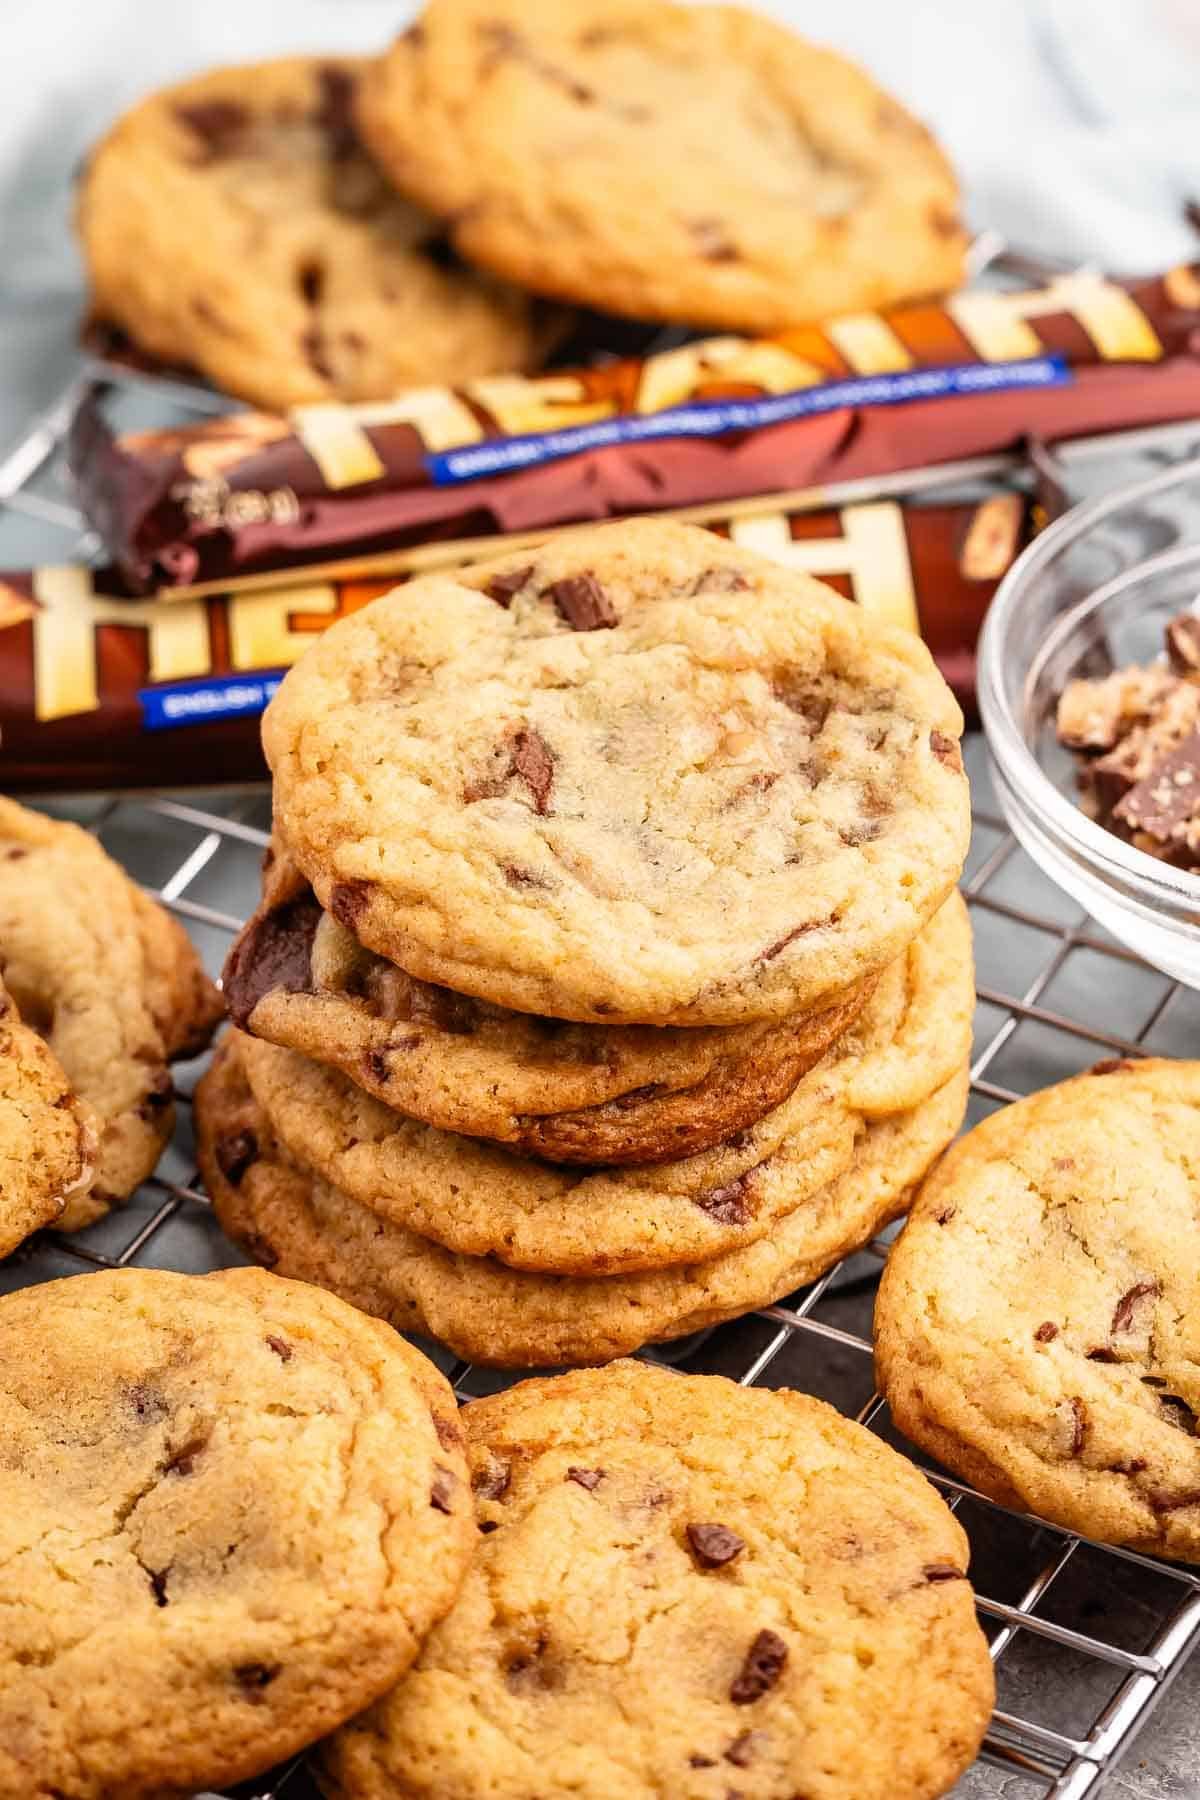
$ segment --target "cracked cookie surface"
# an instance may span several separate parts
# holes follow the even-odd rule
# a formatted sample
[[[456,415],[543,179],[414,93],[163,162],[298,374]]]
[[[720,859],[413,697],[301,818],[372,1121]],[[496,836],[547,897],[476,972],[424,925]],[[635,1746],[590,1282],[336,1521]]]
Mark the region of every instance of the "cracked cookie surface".
[[[723,1029],[588,1026],[504,1009],[417,979],[366,948],[317,902],[311,886],[281,849],[265,871],[263,900],[230,952],[222,982],[226,1003],[235,1024],[257,1037],[330,1065],[385,1105],[443,1130],[487,1138],[558,1163],[612,1164],[664,1162],[709,1148],[759,1119],[787,1096],[857,1016],[873,983],[863,982],[846,999],[820,1012]]]
[[[71,1195],[89,1185],[96,1147],[90,1116],[77,1100],[62,1068],[43,1040],[20,1020],[16,1006],[0,980],[0,1258],[7,1255],[32,1232],[57,1222]]]
[[[467,1360],[502,1368],[603,1362],[651,1343],[678,1337],[773,1302],[811,1281],[906,1210],[914,1188],[960,1127],[968,1093],[966,1065],[922,1104],[869,1125],[852,1166],[840,1180],[814,1192],[753,1244],[701,1262],[619,1276],[588,1278],[539,1274],[508,1268],[493,1258],[458,1255],[369,1211],[285,1154],[247,1084],[236,1035],[225,1038],[196,1095],[197,1144],[202,1174],[222,1228],[257,1261],[290,1276],[322,1285],[394,1326],[440,1339]]]
[[[1200,1062],[1118,1061],[995,1112],[961,1141],[929,1179],[888,1262],[875,1311],[880,1378],[899,1428],[934,1456],[1001,1503],[1038,1514],[1087,1536],[1183,1560],[1200,1561],[1200,1257],[1195,1244],[1200,1200]]]
[[[914,1800],[943,1793],[974,1756],[992,1706],[993,1676],[966,1574],[967,1538],[917,1469],[822,1402],[791,1391],[744,1390],[716,1376],[681,1376],[640,1363],[620,1363],[604,1370],[528,1382],[463,1409],[481,1530],[478,1552],[459,1599],[396,1690],[334,1736],[319,1755],[324,1789],[339,1800],[482,1800],[704,1800]]]
[[[359,1710],[401,1675],[455,1595],[476,1537],[454,1395],[433,1366],[390,1331],[324,1293],[248,1269],[201,1278],[141,1269],[88,1275],[24,1290],[0,1300],[0,1585],[3,1653],[0,1657],[0,1794],[7,1800],[161,1800],[253,1776]]]
[[[279,832],[323,905],[364,944],[418,977],[512,1009],[599,1024],[728,1025],[829,1006],[893,960],[944,900],[960,872],[970,825],[959,743],[962,715],[923,645],[913,634],[883,625],[811,578],[678,523],[638,520],[576,532],[458,574],[421,577],[331,628],[286,678],[263,720]]]
[[[463,1254],[494,1257],[510,1266],[563,1274],[606,1275],[713,1256],[752,1243],[850,1166],[872,1121],[910,1110],[943,1085],[968,1058],[974,998],[970,932],[965,905],[956,893],[898,962],[885,972],[856,1022],[779,1107],[713,1149],[658,1166],[584,1170],[525,1159],[487,1142],[440,1131],[392,1111],[334,1070],[271,1044],[239,1036],[237,1053],[256,1098],[289,1153],[369,1211]]]
[[[45,1039],[96,1132],[91,1181],[72,1192],[58,1223],[70,1231],[91,1223],[128,1196],[155,1167],[173,1128],[174,1110],[169,1061],[201,1051],[222,1012],[220,997],[182,927],[133,883],[88,832],[0,798],[0,953],[7,985],[24,1021]]]
[[[966,237],[957,217],[957,187],[951,168],[929,133],[856,66],[755,14],[731,6],[687,7],[656,0],[431,0],[418,21],[365,75],[357,101],[360,126],[379,161],[399,183],[444,217],[454,242],[468,256],[540,292],[643,317],[769,333],[807,320],[946,290],[961,281]]]
[[[90,156],[81,184],[76,213],[97,316],[121,326],[141,348],[161,358],[194,366],[226,391],[278,412],[307,402],[384,400],[404,388],[531,366],[553,339],[553,325],[527,297],[473,272],[451,255],[438,223],[397,194],[364,152],[352,123],[352,96],[363,65],[344,59],[297,58],[215,70],[149,96],[119,121]]]

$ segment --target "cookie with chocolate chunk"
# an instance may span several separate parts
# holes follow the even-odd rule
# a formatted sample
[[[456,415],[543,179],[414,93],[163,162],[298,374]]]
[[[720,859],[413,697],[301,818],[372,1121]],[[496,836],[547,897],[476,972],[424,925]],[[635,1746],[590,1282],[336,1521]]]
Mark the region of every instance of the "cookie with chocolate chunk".
[[[520,554],[411,582],[329,629],[285,679],[263,720],[279,832],[322,903],[360,942],[419,978],[519,1011],[597,1024],[731,1025],[837,1004],[897,956],[941,905],[960,872],[970,826],[957,705],[918,637],[870,618],[817,581],[686,525],[647,518],[565,533]]]
[[[307,402],[381,400],[410,385],[444,382],[534,365],[560,328],[528,298],[470,270],[450,253],[437,222],[395,192],[361,146],[352,122],[352,98],[362,65],[348,60],[298,58],[213,70],[150,96],[119,120],[89,158],[78,195],[77,224],[90,280],[93,315],[124,329],[139,348],[171,363],[190,364],[227,392],[278,412]]]
[[[477,1537],[454,1395],[436,1368],[395,1334],[323,1292],[248,1268],[204,1277],[130,1268],[28,1288],[0,1300],[0,1540],[9,1583],[0,1634],[0,1797],[22,1800],[37,1792],[78,1800],[191,1793],[252,1777],[322,1735],[385,1691],[410,1665],[428,1632],[453,1602]]]
[[[941,1087],[968,1058],[974,997],[970,934],[965,905],[956,894],[879,984],[853,1026],[783,1103],[729,1139],[703,1152],[652,1167],[568,1168],[520,1157],[492,1143],[437,1130],[384,1106],[334,1069],[267,1042],[239,1038],[239,1055],[256,1098],[288,1152],[377,1215],[469,1256],[493,1256],[511,1267],[592,1276],[663,1267],[745,1246],[770,1233],[779,1220],[850,1166],[871,1122],[907,1111]]]
[[[968,1089],[965,1063],[940,1090],[910,1110],[870,1123],[846,1174],[798,1202],[764,1237],[711,1259],[619,1276],[569,1277],[512,1269],[493,1258],[457,1254],[385,1218],[337,1189],[283,1149],[246,1079],[243,1056],[247,1041],[233,1034],[224,1041],[195,1095],[198,1151],[203,1178],[224,1231],[256,1260],[286,1275],[325,1286],[364,1311],[442,1341],[468,1360],[499,1367],[536,1367],[603,1362],[651,1343],[682,1336],[776,1301],[814,1279],[908,1208],[912,1190],[961,1125]]]
[[[77,1099],[60,1064],[43,1040],[20,1020],[16,1006],[0,980],[0,1257],[7,1255],[32,1232],[56,1222],[72,1194],[88,1187],[96,1148],[90,1116]]]
[[[347,928],[323,910],[285,850],[271,852],[262,902],[231,950],[222,987],[233,1021],[255,1036],[330,1065],[385,1105],[443,1130],[488,1138],[553,1162],[607,1164],[666,1162],[710,1148],[759,1120],[784,1100],[858,1015],[873,985],[864,981],[846,999],[819,1012],[736,1027],[697,1029],[582,1025],[503,1009],[418,979],[363,947]]]
[[[26,1026],[43,1036],[96,1139],[89,1178],[73,1181],[58,1223],[68,1231],[87,1225],[125,1198],[152,1172],[171,1133],[174,1115],[170,1061],[202,1050],[222,1012],[220,997],[181,926],[135,886],[88,832],[0,798],[0,949],[5,981]]]
[[[900,1429],[950,1468],[1002,1503],[1041,1515],[1085,1536],[1187,1561],[1200,1561],[1200,1382],[1195,1331],[1200,1312],[1200,1254],[1196,1249],[1200,1177],[1194,1153],[1200,1116],[1200,1062],[1117,1060],[990,1115],[951,1151],[925,1186],[886,1268],[875,1315],[879,1376]]]
[[[963,278],[966,237],[957,215],[958,188],[950,166],[929,133],[855,65],[746,10],[671,4],[668,0],[430,0],[416,25],[365,73],[356,111],[365,139],[399,184],[444,218],[454,243],[466,256],[534,290],[641,317],[760,332],[950,289]]]
[[[321,1748],[319,1773],[340,1800],[536,1800],[669,1796],[674,1800],[792,1800],[910,1800],[944,1793],[975,1755],[990,1712],[994,1684],[985,1640],[975,1618],[965,1533],[919,1472],[879,1440],[820,1401],[790,1390],[747,1390],[717,1376],[686,1376],[628,1361],[602,1370],[528,1381],[463,1409],[481,1532],[476,1558],[457,1602],[397,1689]]]

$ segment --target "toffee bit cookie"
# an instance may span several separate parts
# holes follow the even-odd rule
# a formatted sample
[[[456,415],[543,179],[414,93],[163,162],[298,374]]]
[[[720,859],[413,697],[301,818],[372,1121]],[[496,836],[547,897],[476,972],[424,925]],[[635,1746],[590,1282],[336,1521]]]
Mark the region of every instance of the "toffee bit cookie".
[[[1200,1114],[1200,1063],[1151,1060],[1100,1065],[1092,1073],[1032,1096],[987,1118],[950,1153],[926,1186],[886,1269],[875,1314],[880,1378],[900,1430],[990,1496],[1094,1538],[1189,1561],[1200,1561],[1200,1252],[1196,1251],[1200,1182],[1195,1152]]]
[[[962,280],[966,242],[953,172],[929,133],[852,64],[739,7],[675,6],[659,0],[431,0],[421,18],[363,78],[357,115],[367,143],[399,184],[444,217],[462,253],[533,289],[632,315],[768,332],[805,320],[941,291]]]
[[[16,1006],[0,981],[0,1256],[5,1256],[33,1232],[58,1220],[71,1194],[88,1187],[96,1146],[90,1118],[75,1096],[59,1063],[39,1036],[21,1023]]]
[[[277,411],[308,402],[385,399],[407,385],[453,380],[529,366],[552,340],[554,328],[525,297],[467,269],[449,252],[438,224],[394,192],[357,142],[350,106],[362,65],[348,61],[299,58],[217,70],[150,96],[117,123],[90,158],[79,193],[77,222],[91,281],[93,311],[157,357],[192,365],[228,392]]]
[[[476,1537],[454,1396],[435,1368],[392,1333],[323,1292],[247,1269],[200,1278],[153,1270],[119,1270],[26,1289],[0,1301],[0,1565],[4,1566],[3,1654],[0,1658],[0,1796],[7,1800],[54,1794],[64,1800],[157,1800],[247,1778],[301,1748],[385,1691],[404,1671],[456,1593]]]
[[[726,1142],[689,1158],[652,1167],[575,1170],[527,1160],[486,1142],[438,1131],[384,1107],[334,1070],[265,1042],[239,1038],[239,1054],[253,1093],[290,1154],[377,1215],[467,1255],[493,1255],[510,1266],[567,1274],[604,1275],[710,1257],[755,1240],[849,1166],[872,1118],[888,1117],[920,1103],[952,1076],[968,1056],[974,995],[967,909],[956,894],[912,948],[885,974],[854,1027],[780,1106]]]
[[[994,1698],[991,1667],[966,1574],[969,1545],[960,1526],[913,1465],[821,1401],[787,1390],[746,1390],[716,1376],[679,1376],[641,1363],[530,1381],[463,1410],[481,1529],[479,1548],[459,1598],[399,1687],[317,1753],[327,1793],[346,1800],[634,1800],[844,1800],[912,1800],[944,1793],[977,1752]]]
[[[317,1283],[398,1327],[437,1337],[465,1359],[502,1368],[603,1362],[649,1343],[678,1337],[773,1302],[812,1280],[907,1209],[912,1190],[961,1125],[967,1094],[966,1067],[922,1105],[869,1126],[852,1167],[840,1179],[810,1195],[756,1242],[713,1259],[634,1275],[590,1279],[519,1272],[488,1258],[457,1255],[375,1214],[286,1157],[247,1084],[236,1038],[226,1038],[196,1094],[196,1117],[201,1170],[222,1227],[259,1262],[296,1278]]]
[[[832,1005],[895,958],[943,901],[959,874],[970,828],[957,705],[916,635],[878,623],[813,579],[672,521],[638,520],[566,534],[519,556],[414,581],[331,628],[286,678],[263,720],[279,832],[323,904],[367,946],[419,977],[512,1009],[601,1024],[728,1025]]]
[[[59,1222],[68,1231],[87,1225],[130,1194],[154,1168],[171,1132],[174,1115],[169,1060],[204,1048],[222,1010],[220,998],[181,927],[141,893],[88,832],[0,799],[0,951],[5,979],[25,1023],[44,1037],[96,1132],[97,1144],[91,1182],[71,1193]]]
[[[283,851],[269,864],[262,903],[233,947],[224,973],[224,998],[235,1023],[258,1037],[332,1066],[386,1105],[441,1129],[492,1139],[556,1162],[595,1164],[653,1163],[689,1155],[718,1144],[780,1104],[855,1018],[872,988],[870,980],[824,1011],[736,1027],[704,1029],[588,1026],[510,1011],[419,980],[361,946],[347,928],[321,909],[308,883]]]

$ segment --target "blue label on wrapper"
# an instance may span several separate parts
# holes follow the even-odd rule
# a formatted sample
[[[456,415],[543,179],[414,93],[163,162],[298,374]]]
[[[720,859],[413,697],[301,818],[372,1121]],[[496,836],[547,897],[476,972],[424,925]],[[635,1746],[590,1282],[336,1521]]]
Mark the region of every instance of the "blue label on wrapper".
[[[165,730],[224,719],[261,714],[279,687],[285,671],[277,670],[249,675],[205,677],[142,689],[138,696],[142,707],[144,728],[148,731]]]
[[[862,408],[951,396],[969,396],[998,391],[1066,385],[1074,379],[1062,355],[1048,355],[1002,362],[972,363],[849,378],[763,397],[697,401],[646,415],[628,415],[540,433],[493,439],[425,456],[425,465],[435,485],[451,485],[542,464],[606,446],[683,436],[708,437],[774,425],[843,408]]]

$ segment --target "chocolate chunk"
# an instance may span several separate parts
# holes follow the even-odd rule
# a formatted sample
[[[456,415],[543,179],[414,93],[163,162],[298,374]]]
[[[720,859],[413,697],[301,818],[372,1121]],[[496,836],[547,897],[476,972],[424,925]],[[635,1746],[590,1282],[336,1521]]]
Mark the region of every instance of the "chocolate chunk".
[[[487,1464],[475,1470],[472,1480],[472,1487],[475,1494],[482,1499],[500,1499],[507,1493],[511,1479],[511,1465],[489,1452]]]
[[[329,893],[328,908],[333,917],[349,931],[353,932],[367,905],[370,891],[370,884],[363,881],[336,882]]]
[[[1101,1061],[1093,1065],[1088,1072],[1093,1075],[1106,1075],[1137,1068],[1137,1062],[1127,1058],[1109,1058]]]
[[[1165,636],[1167,653],[1172,669],[1181,676],[1193,676],[1200,672],[1200,618],[1186,612],[1171,620],[1166,627]]]
[[[755,1171],[751,1170],[720,1188],[691,1197],[694,1204],[720,1223],[731,1225],[744,1225],[754,1216]]]
[[[956,1215],[957,1208],[951,1206],[947,1206],[934,1215],[935,1223],[940,1226],[944,1226],[951,1222]]]
[[[688,230],[698,253],[704,260],[712,262],[733,262],[739,260],[739,253],[727,229],[720,219],[705,217],[688,221]]]
[[[618,623],[617,613],[606,591],[593,573],[589,571],[578,576],[562,578],[552,583],[548,591],[560,616],[576,631],[614,628]]]
[[[169,1454],[163,1466],[163,1472],[183,1478],[193,1475],[196,1462],[208,1445],[209,1437],[207,1433],[197,1433]]]
[[[248,1130],[217,1140],[214,1154],[219,1169],[226,1180],[235,1188],[239,1186],[246,1172],[259,1156],[259,1146],[256,1136]]]
[[[232,154],[251,123],[250,113],[238,102],[214,99],[176,105],[173,110],[177,119],[201,142],[204,161],[215,161]]]
[[[1200,1487],[1180,1490],[1170,1490],[1156,1489],[1148,1490],[1146,1496],[1153,1510],[1157,1512],[1169,1512],[1200,1505]]]
[[[532,871],[514,864],[504,864],[501,869],[508,886],[518,889],[527,889],[546,890],[552,885],[548,880]]]
[[[1072,1455],[1078,1455],[1082,1452],[1088,1427],[1088,1416],[1083,1401],[1078,1397],[1073,1397],[1066,1402],[1070,1413],[1070,1450]]]
[[[963,766],[960,746],[957,740],[937,730],[930,732],[930,746],[935,757],[946,766],[961,772]]]
[[[451,1514],[453,1510],[453,1498],[457,1485],[457,1479],[453,1472],[439,1465],[435,1465],[435,1472],[430,1495],[430,1504],[432,1508],[444,1514]]]
[[[414,983],[411,990],[409,1018],[414,1022],[428,1023],[447,1033],[455,1035],[470,1035],[478,1026],[481,1016],[479,1007],[471,998],[434,984]]]
[[[498,1521],[485,1521],[479,1521],[478,1529],[481,1535],[489,1535],[500,1529],[500,1525]]]
[[[745,1548],[745,1542],[734,1532],[720,1523],[689,1523],[685,1528],[685,1535],[694,1559],[702,1568],[709,1569],[723,1567],[735,1559]]]
[[[257,1263],[266,1268],[273,1268],[279,1263],[279,1256],[267,1238],[260,1233],[240,1228],[237,1234],[238,1241]]]
[[[390,1069],[387,1056],[383,1051],[373,1049],[366,1052],[363,1058],[364,1071],[368,1079],[376,1085],[385,1085],[390,1078]]]
[[[290,1362],[294,1355],[293,1347],[287,1340],[277,1334],[268,1334],[265,1340],[270,1349],[285,1363]]]
[[[589,1491],[593,1491],[604,1478],[604,1469],[590,1469],[574,1466],[567,1468],[566,1479]]]
[[[1120,1360],[1116,1353],[1108,1346],[1098,1346],[1086,1351],[1086,1358],[1095,1362],[1107,1364],[1115,1364]]]
[[[764,1629],[759,1632],[752,1643],[740,1671],[730,1687],[730,1700],[738,1706],[756,1702],[777,1684],[788,1659],[788,1646],[774,1631]]]
[[[138,1109],[139,1116],[146,1122],[154,1122],[170,1104],[174,1093],[173,1083],[169,1073],[163,1069],[154,1077]]]
[[[747,590],[751,583],[736,569],[726,566],[716,566],[705,571],[692,582],[690,592],[695,595],[713,592],[734,592]]]
[[[314,119],[326,135],[329,156],[336,162],[347,160],[359,147],[354,121],[355,78],[348,70],[335,64],[324,64],[317,72],[321,100]]]
[[[795,927],[759,953],[755,960],[760,964],[774,960],[795,940],[814,931],[824,929],[836,922],[836,915],[830,915],[828,919],[811,922]]]
[[[1144,1472],[1148,1465],[1145,1459],[1138,1458],[1125,1459],[1106,1465],[1107,1471],[1124,1475],[1131,1475]]]
[[[222,980],[225,1002],[235,1026],[245,1031],[257,1004],[269,993],[311,993],[311,949],[322,912],[311,890],[250,921],[232,947],[224,968]]]
[[[926,1582],[934,1584],[967,1579],[965,1571],[961,1570],[952,1564],[930,1564],[924,1566],[922,1573]]]
[[[445,1448],[457,1448],[463,1443],[463,1434],[457,1418],[446,1417],[431,1408],[431,1417],[439,1443]]]
[[[335,378],[334,370],[329,360],[323,334],[319,327],[314,325],[306,329],[300,336],[300,348],[309,365],[317,375],[326,381],[333,382]]]
[[[694,1753],[688,1756],[688,1765],[696,1769],[717,1767],[717,1759],[698,1753]]]
[[[303,300],[308,305],[314,307],[319,303],[323,291],[325,275],[322,263],[310,261],[303,265],[299,271],[297,278]]]
[[[491,577],[484,590],[488,597],[505,609],[509,607],[513,598],[527,583],[533,573],[533,565],[528,565],[521,568],[501,572]]]
[[[1124,1333],[1132,1328],[1135,1313],[1140,1301],[1148,1297],[1158,1297],[1161,1293],[1161,1285],[1155,1278],[1137,1283],[1123,1294],[1119,1300],[1114,1311],[1111,1327],[1112,1334]]]
[[[1195,730],[1156,765],[1151,772],[1129,790],[1113,809],[1114,819],[1135,833],[1147,836],[1165,850],[1181,847],[1189,851],[1200,851],[1200,730]]]
[[[147,1570],[150,1587],[157,1606],[161,1608],[168,1605],[167,1584],[170,1571],[169,1567],[162,1571]]]
[[[527,787],[539,817],[548,814],[554,776],[554,758],[546,742],[532,726],[520,726],[510,732],[499,749],[502,759],[492,772],[468,784],[463,791],[464,804],[469,804],[502,795],[511,780],[520,780]]]
[[[1191,1435],[1196,1435],[1197,1416],[1190,1406],[1179,1396],[1164,1392],[1158,1396],[1159,1405],[1165,1421],[1175,1428]]]
[[[282,1665],[268,1665],[260,1663],[248,1663],[233,1667],[233,1677],[249,1698],[254,1699],[259,1691],[270,1685],[281,1673]]]
[[[1039,1325],[1034,1333],[1034,1337],[1037,1342],[1044,1343],[1049,1342],[1056,1338],[1060,1328],[1051,1321],[1046,1321]]]

